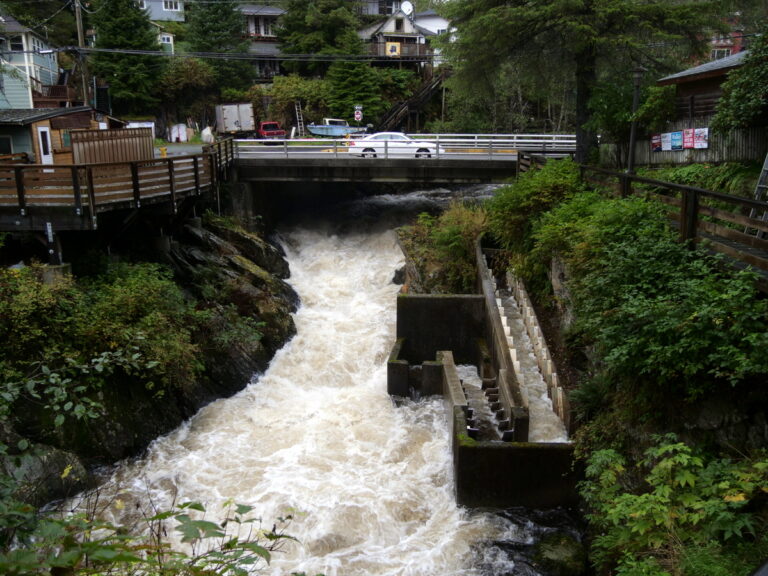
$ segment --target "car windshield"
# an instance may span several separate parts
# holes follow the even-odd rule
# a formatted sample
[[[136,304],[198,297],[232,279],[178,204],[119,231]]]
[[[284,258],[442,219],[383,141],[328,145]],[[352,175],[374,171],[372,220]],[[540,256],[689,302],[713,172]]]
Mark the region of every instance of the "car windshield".
[[[266,130],[274,130],[278,129],[278,124],[276,123],[264,123],[263,125],[262,123],[262,128]]]

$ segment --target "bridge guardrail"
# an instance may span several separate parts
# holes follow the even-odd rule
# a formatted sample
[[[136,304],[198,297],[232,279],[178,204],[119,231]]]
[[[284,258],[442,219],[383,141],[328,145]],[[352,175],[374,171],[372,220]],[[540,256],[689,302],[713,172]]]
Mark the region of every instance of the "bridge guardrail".
[[[431,154],[431,158],[459,159],[476,159],[485,158],[497,160],[516,160],[519,153],[530,152],[546,155],[562,155],[575,152],[575,135],[546,135],[524,134],[511,135],[425,134],[410,135],[413,139],[437,145],[437,150]],[[351,138],[323,139],[315,138],[263,140],[255,139],[237,139],[235,143],[237,157],[270,156],[289,158],[304,158],[329,154],[336,158],[355,157],[350,154],[349,142],[356,139]],[[385,142],[384,153],[376,156],[386,158],[395,157],[400,158],[411,157],[403,154],[401,150],[393,149]],[[412,158],[416,159],[415,150]]]

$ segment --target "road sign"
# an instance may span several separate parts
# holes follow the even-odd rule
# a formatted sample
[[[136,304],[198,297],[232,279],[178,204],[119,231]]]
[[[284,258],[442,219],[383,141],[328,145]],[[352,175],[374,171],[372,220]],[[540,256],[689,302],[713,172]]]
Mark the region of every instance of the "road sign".
[[[363,116],[363,114],[361,110],[355,110],[354,115],[354,120],[358,122],[362,120]]]

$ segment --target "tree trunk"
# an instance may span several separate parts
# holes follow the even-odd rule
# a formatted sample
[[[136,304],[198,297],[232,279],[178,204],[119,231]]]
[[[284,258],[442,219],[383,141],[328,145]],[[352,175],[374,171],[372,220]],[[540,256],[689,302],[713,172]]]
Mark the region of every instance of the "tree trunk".
[[[597,149],[597,136],[591,129],[585,127],[591,116],[588,105],[591,97],[592,90],[596,82],[596,58],[594,46],[590,45],[582,48],[576,55],[576,108],[575,112],[576,128],[576,151],[575,160],[579,163],[587,163],[591,151]]]

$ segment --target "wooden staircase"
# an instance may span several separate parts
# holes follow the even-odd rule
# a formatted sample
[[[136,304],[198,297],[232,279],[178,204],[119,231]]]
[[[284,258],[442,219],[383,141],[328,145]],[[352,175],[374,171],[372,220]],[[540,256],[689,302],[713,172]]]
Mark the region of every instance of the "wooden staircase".
[[[424,106],[432,97],[442,85],[444,80],[447,75],[445,71],[441,71],[423,84],[417,92],[409,99],[396,105],[384,116],[376,127],[375,131],[389,131],[397,129],[400,126],[411,110],[418,110]]]

